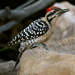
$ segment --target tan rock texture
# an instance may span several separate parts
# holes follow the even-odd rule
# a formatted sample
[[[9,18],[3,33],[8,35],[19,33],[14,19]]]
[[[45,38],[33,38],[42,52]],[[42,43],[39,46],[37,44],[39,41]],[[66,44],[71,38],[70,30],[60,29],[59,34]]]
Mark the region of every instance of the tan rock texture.
[[[26,50],[23,54],[20,60],[19,67],[17,75],[75,75],[75,37],[72,37],[65,39],[50,45],[49,50],[50,51],[46,50],[40,46],[36,48],[30,50]],[[60,49],[61,51],[58,50]],[[50,48],[51,46],[51,50]],[[67,51],[66,49],[67,47]],[[68,52],[69,49],[69,53]],[[49,44],[49,41],[48,42]],[[68,47],[69,45],[69,48]]]
[[[18,71],[18,75],[75,75],[75,55],[67,54],[63,54],[52,51],[48,51],[42,48],[41,49],[33,48],[35,49],[25,51],[22,56],[20,62],[19,70]]]
[[[13,60],[5,62],[0,63],[0,75],[17,75],[17,71],[15,71],[17,70],[13,71],[15,63],[15,61],[11,61]]]

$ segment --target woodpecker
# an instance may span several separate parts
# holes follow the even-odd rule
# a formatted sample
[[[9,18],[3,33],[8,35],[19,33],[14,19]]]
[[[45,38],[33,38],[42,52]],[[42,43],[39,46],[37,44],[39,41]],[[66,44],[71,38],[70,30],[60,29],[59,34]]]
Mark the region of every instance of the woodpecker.
[[[68,10],[70,9],[62,9],[58,7],[52,6],[50,7],[46,10],[46,14],[45,17],[42,17],[34,21],[30,24],[29,25],[28,27],[27,27],[19,33],[18,32],[17,36],[13,37],[15,38],[11,40],[13,41],[10,41],[7,45],[7,46],[11,46],[15,44],[20,44],[19,52],[20,52],[16,62],[15,68],[18,63],[21,56],[24,51],[25,50],[29,48],[34,47],[40,45],[41,45],[47,49],[48,49],[44,43],[50,38],[53,33],[53,25],[54,27],[57,20],[58,20],[60,16],[66,12],[70,11]]]

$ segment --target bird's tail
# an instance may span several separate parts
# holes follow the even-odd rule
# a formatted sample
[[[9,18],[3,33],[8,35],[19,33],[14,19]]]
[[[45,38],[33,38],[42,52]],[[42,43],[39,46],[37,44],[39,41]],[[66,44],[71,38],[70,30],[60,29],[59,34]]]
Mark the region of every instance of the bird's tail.
[[[10,41],[12,42],[8,42],[7,44],[4,48],[0,49],[0,52],[4,51],[12,47],[13,46],[15,46],[19,44],[17,43],[16,45],[14,41]]]

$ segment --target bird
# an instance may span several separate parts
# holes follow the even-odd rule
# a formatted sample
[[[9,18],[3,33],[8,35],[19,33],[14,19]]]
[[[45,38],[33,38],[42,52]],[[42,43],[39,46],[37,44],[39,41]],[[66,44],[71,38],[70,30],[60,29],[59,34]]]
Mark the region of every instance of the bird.
[[[46,49],[47,51],[48,49],[46,46],[45,42],[49,40],[48,39],[52,36],[53,32],[53,27],[54,27],[56,22],[62,14],[63,14],[69,11],[69,9],[62,9],[58,7],[54,6],[49,7],[46,11],[46,13],[45,17],[40,17],[42,18],[37,19],[30,24],[24,29],[13,38],[7,45],[7,47],[11,46],[15,44],[20,44],[19,53],[18,57],[16,61],[16,63],[14,68],[14,70],[19,62],[21,56],[24,51],[29,48],[33,48],[40,45]]]

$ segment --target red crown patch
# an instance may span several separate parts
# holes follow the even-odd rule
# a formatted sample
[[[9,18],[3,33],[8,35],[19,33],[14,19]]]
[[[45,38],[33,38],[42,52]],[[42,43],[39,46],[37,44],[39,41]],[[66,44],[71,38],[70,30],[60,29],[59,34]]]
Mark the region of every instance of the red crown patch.
[[[47,13],[52,10],[58,7],[52,6],[50,7],[46,10],[46,14]]]

